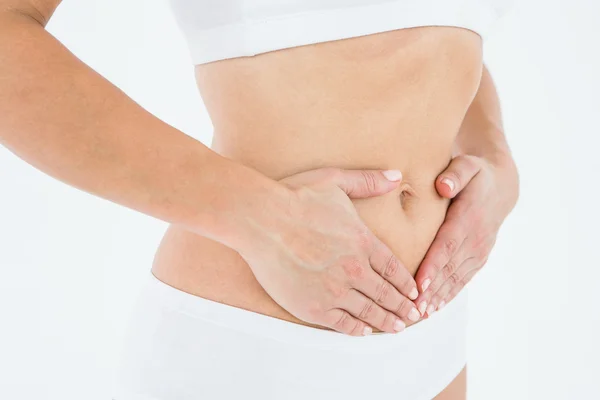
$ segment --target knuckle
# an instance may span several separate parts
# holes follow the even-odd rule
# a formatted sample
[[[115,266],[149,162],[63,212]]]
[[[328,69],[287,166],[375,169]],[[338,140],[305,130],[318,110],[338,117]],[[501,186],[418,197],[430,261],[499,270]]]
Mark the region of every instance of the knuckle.
[[[462,280],[459,280],[451,291],[450,293],[455,295],[459,293],[466,285],[466,283],[465,279],[460,279]]]
[[[487,262],[489,257],[488,256],[487,254],[479,258],[479,263],[480,267],[479,268],[483,267]]]
[[[377,188],[377,180],[374,175],[371,171],[361,171],[361,174],[365,183],[366,187],[367,188],[369,192],[374,192]]]
[[[336,320],[333,325],[334,329],[341,331],[344,331],[345,327],[347,327],[351,317],[350,316],[347,312],[343,311],[342,311],[340,315]]]
[[[336,282],[327,282],[326,287],[329,293],[333,298],[333,299],[338,300],[346,296],[347,292],[348,292],[348,288],[345,287]]]
[[[307,316],[311,318],[313,320],[320,319],[320,318],[323,314],[323,308],[320,302],[316,300],[309,300],[311,301],[307,302],[306,309]]]
[[[372,246],[372,239],[371,235],[369,231],[366,227],[362,227],[357,230],[356,234],[356,238],[357,244],[359,248],[366,251],[370,249]]]
[[[435,263],[431,263],[431,268],[435,273],[439,273],[442,269],[442,267],[440,263],[434,262]]]
[[[369,320],[375,307],[373,300],[369,299],[367,299],[359,315],[359,318],[363,320]]]
[[[450,260],[442,269],[443,276],[447,281],[454,274],[457,268],[457,265],[455,260]]]
[[[362,279],[364,276],[366,269],[362,262],[358,258],[354,257],[350,257],[343,261],[341,265],[346,276],[350,281],[354,281]]]
[[[488,257],[489,252],[487,248],[485,247],[481,247],[476,250],[475,255],[476,260],[477,260],[482,264],[486,262]]]
[[[468,274],[470,275],[465,276],[461,281],[460,286],[461,289],[465,287],[471,280],[473,276],[473,275]]]
[[[390,327],[392,327],[396,319],[396,317],[392,314],[388,312],[385,312],[384,315],[383,322],[382,320],[381,328]]]
[[[495,237],[488,237],[484,244],[482,244],[477,253],[477,257],[481,260],[485,262],[492,251],[495,243],[496,239]]]
[[[461,280],[455,272],[448,277],[448,281],[453,285],[460,285],[460,284],[462,281]]]
[[[382,304],[386,301],[390,292],[391,288],[390,282],[384,281],[379,285],[377,292],[376,299],[377,303]]]
[[[403,311],[406,308],[407,302],[406,298],[402,297],[401,297],[399,301],[398,305],[395,310],[395,314],[399,315],[404,316]]]
[[[472,256],[479,260],[481,260],[486,257],[489,253],[489,248],[486,241],[482,239],[475,238],[475,241],[473,242],[472,251]]]
[[[459,170],[455,169],[452,170],[447,172],[447,175],[449,178],[457,183],[459,187],[461,187],[464,179],[463,175]]]
[[[365,324],[363,324],[360,320],[356,319],[352,319],[354,320],[352,327],[350,331],[350,334],[356,336],[362,336],[363,331]]]
[[[478,157],[471,155],[465,155],[463,156],[462,157],[464,162],[469,168],[474,169],[479,167],[480,160]]]
[[[399,289],[402,293],[406,293],[407,294],[411,292],[413,288],[416,288],[416,282],[415,282],[413,277],[409,274],[407,270],[404,270],[402,276]]]
[[[387,259],[383,273],[383,276],[387,278],[395,276],[398,271],[399,268],[398,261],[394,255],[390,253],[390,255]]]
[[[448,238],[450,239],[446,239],[443,243],[443,248],[446,256],[449,258],[453,255],[456,250],[458,246],[458,244],[457,240],[453,238]]]

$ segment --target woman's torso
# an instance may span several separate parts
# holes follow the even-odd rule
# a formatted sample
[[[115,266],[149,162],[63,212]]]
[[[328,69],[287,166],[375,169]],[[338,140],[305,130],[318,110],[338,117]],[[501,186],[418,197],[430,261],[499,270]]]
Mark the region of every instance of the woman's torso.
[[[328,166],[353,169],[364,168],[400,169],[403,173],[403,182],[399,189],[379,197],[353,201],[360,215],[368,226],[414,274],[444,218],[449,203],[435,192],[434,180],[450,161],[454,141],[464,115],[478,88],[482,65],[481,37],[472,31],[453,27],[419,27],[281,50],[252,57],[232,59],[196,66],[198,86],[214,125],[213,150],[224,156],[249,166],[274,179],[279,179],[301,171]],[[259,285],[248,266],[236,252],[220,244],[171,225],[156,254],[152,272],[162,281],[181,290],[209,299],[303,324],[275,303]]]

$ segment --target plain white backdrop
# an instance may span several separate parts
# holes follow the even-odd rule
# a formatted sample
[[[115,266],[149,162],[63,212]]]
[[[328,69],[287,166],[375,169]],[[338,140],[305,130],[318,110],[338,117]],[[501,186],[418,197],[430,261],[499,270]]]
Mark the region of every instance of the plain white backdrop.
[[[521,174],[521,196],[518,205],[506,221],[487,265],[471,284],[469,340],[469,396],[470,400],[537,399],[600,399],[600,314],[599,288],[600,171],[599,99],[600,87],[599,3],[594,0],[532,0],[517,2],[484,46],[485,60],[499,89],[507,135]],[[0,147],[0,399],[108,400],[112,369],[128,312],[167,224],[92,196],[51,179]],[[48,27],[69,49],[157,116],[208,145],[211,139],[211,125],[195,87],[192,68],[184,42],[165,1],[123,0],[64,1]]]

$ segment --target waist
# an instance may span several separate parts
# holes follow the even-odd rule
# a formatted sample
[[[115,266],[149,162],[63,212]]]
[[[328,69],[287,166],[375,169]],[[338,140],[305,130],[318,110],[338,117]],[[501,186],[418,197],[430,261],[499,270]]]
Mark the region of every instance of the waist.
[[[253,168],[275,180],[306,170],[329,166],[352,169],[400,169],[403,173],[403,182],[399,189],[381,196],[353,201],[359,214],[369,228],[386,244],[414,275],[445,216],[449,202],[436,194],[434,179],[449,163],[455,138],[465,113],[478,87],[481,69],[481,53],[479,37],[474,33],[454,28],[418,28],[281,51],[248,58],[228,60],[197,66],[196,73],[198,84],[215,129],[211,148],[222,155]],[[236,252],[222,245],[172,226],[167,232],[155,259],[153,270],[159,279],[181,290],[209,299],[295,322],[300,322],[276,304],[259,285],[248,266]]]
[[[153,266],[153,273],[162,281],[184,292],[217,302],[303,325],[312,325],[298,319],[277,304],[258,283],[249,266],[237,252],[219,243],[195,234],[178,227],[171,226],[167,231],[156,254]],[[434,187],[434,179],[418,178],[419,174],[415,173],[412,179],[422,182],[429,182],[429,191],[410,192],[403,186],[382,196],[365,199],[353,200],[358,213],[368,227],[403,263],[414,277],[420,264],[444,219],[449,202],[436,194]]]

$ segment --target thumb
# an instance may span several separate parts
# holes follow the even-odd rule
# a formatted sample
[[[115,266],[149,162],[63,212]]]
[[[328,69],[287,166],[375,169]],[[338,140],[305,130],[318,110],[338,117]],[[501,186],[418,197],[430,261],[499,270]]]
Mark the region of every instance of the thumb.
[[[339,170],[332,182],[342,189],[351,199],[356,199],[372,197],[382,195],[396,189],[402,178],[401,172],[397,170]]]
[[[453,159],[450,164],[438,177],[435,184],[439,195],[448,198],[454,198],[473,178],[480,171],[481,167],[478,158],[473,156],[458,156]]]

